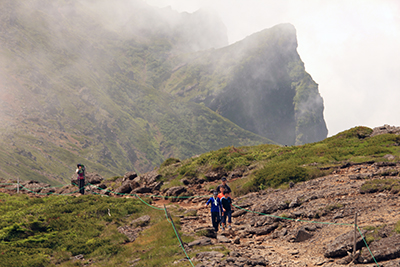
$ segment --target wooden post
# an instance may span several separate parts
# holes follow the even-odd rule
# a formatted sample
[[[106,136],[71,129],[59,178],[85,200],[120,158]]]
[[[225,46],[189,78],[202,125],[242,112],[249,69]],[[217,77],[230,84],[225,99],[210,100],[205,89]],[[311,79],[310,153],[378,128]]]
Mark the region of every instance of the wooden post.
[[[357,237],[357,231],[358,233],[357,224],[357,211],[355,214],[355,224],[354,222],[355,227],[354,236],[353,251],[353,258],[355,257],[356,253]]]
[[[17,193],[19,193],[19,177],[17,177]]]

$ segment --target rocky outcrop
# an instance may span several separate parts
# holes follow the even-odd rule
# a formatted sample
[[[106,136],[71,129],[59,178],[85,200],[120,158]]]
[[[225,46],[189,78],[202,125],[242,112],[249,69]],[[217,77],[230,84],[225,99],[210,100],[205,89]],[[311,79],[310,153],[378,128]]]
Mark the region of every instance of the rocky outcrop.
[[[372,137],[377,135],[384,134],[395,134],[400,135],[400,127],[392,126],[385,124],[385,125],[378,127],[373,128],[373,131],[370,136]]]
[[[137,176],[136,172],[129,172],[124,175],[121,186],[114,191],[120,194],[126,194],[133,193],[131,194],[140,193],[158,193],[163,183],[162,181],[157,181],[157,179],[161,177],[157,171],[153,171]]]

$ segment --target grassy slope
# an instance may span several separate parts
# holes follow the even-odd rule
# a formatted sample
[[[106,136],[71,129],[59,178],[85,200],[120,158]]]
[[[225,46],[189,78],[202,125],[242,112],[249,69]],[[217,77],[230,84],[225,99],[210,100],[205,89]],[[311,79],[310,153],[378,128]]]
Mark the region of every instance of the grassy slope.
[[[71,196],[53,196],[42,198],[30,198],[24,195],[14,195],[0,194],[0,258],[2,266],[79,266],[91,262],[98,266],[131,266],[134,260],[141,259],[137,266],[169,266],[175,260],[186,258],[180,247],[179,242],[171,225],[166,219],[164,211],[155,210],[134,199],[120,198],[106,198],[98,196],[82,196],[78,198]],[[145,214],[150,215],[151,219],[149,226],[133,243],[127,243],[127,237],[119,233],[117,227],[129,225],[132,220]],[[81,254],[85,257],[82,261],[74,261],[72,257]],[[194,239],[183,234],[182,238],[184,242],[189,242]],[[180,266],[191,266],[187,261]],[[179,230],[179,219],[176,223]]]
[[[67,183],[77,162],[86,163],[90,171],[95,171],[106,177],[123,174],[127,171],[145,172],[162,163],[165,158],[172,156],[184,158],[229,145],[248,145],[272,142],[242,129],[203,106],[180,101],[157,89],[161,81],[167,77],[174,66],[165,61],[171,54],[173,43],[169,35],[159,38],[157,32],[130,32],[124,37],[109,29],[103,28],[96,19],[97,14],[77,2],[50,1],[38,5],[36,1],[25,1],[21,2],[5,1],[0,6],[4,11],[0,16],[4,35],[0,36],[2,44],[0,70],[0,85],[8,97],[1,95],[7,109],[0,117],[4,122],[0,131],[0,174],[5,178],[33,179],[54,184]]]
[[[52,266],[56,264],[63,266],[74,266],[71,260],[72,256],[84,254],[83,264],[91,260],[96,262],[96,266],[129,266],[134,259],[141,258],[139,266],[168,266],[173,261],[184,258],[171,226],[165,219],[163,211],[157,211],[133,199],[90,196],[73,197],[69,196],[53,196],[42,198],[32,198],[22,195],[11,196],[0,193],[0,252],[0,259],[4,266]],[[365,127],[356,127],[316,143],[299,146],[284,147],[276,145],[263,145],[247,147],[228,147],[203,154],[198,157],[185,160],[178,164],[179,160],[169,159],[160,166],[161,179],[168,180],[172,184],[184,177],[191,179],[196,176],[200,178],[209,170],[222,168],[226,171],[248,168],[252,173],[249,177],[237,180],[230,184],[236,195],[271,187],[285,187],[290,181],[297,182],[314,178],[328,173],[346,162],[387,161],[383,156],[390,153],[395,156],[395,162],[400,156],[400,136],[388,134],[369,137],[372,130]],[[131,220],[145,214],[151,215],[151,227],[144,231],[134,243],[125,244],[126,238],[117,231],[117,227],[129,224]],[[191,241],[193,237],[183,236],[185,242]],[[193,251],[188,256],[192,257],[197,252]],[[387,185],[373,185],[380,188]],[[392,187],[398,186],[389,181]]]
[[[328,174],[338,167],[348,162],[387,161],[383,156],[387,154],[395,155],[398,161],[400,154],[400,136],[388,134],[368,137],[373,130],[365,127],[356,127],[319,142],[298,146],[283,147],[276,145],[264,145],[248,147],[228,147],[203,154],[198,157],[182,161],[178,166],[165,164],[161,167],[159,172],[163,175],[163,180],[171,180],[174,185],[179,184],[179,180],[184,177],[190,179],[194,177],[205,178],[204,174],[211,170],[223,169],[227,172],[237,169],[249,170],[251,174],[245,179],[239,179],[232,184],[233,191],[237,194],[243,194],[253,191],[258,191],[270,187],[285,187],[291,182],[298,182],[311,179]]]

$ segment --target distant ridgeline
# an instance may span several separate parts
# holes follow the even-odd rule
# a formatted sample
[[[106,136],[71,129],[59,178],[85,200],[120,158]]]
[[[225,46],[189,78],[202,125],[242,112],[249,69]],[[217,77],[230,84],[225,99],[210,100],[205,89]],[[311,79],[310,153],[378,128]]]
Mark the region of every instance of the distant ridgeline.
[[[123,0],[111,1],[5,0],[0,3],[0,154],[0,177],[36,180],[53,184],[64,184],[74,172],[76,163],[81,163],[105,177],[122,175],[127,171],[146,172],[161,164],[166,158],[173,157],[182,159],[223,147],[276,143],[284,145],[295,145],[318,141],[327,137],[327,130],[323,115],[323,101],[318,91],[318,86],[308,74],[297,52],[296,32],[291,24],[282,24],[260,32],[228,46],[226,29],[217,15],[201,10],[191,14],[152,7],[141,1]]]

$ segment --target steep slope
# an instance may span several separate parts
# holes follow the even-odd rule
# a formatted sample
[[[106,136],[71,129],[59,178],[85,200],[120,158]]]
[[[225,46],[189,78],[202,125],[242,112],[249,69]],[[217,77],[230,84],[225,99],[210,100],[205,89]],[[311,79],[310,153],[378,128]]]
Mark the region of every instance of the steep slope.
[[[227,47],[226,28],[215,14],[200,10],[192,14],[176,12],[168,8],[162,9],[154,8],[139,0],[95,1],[30,0],[18,1],[5,0],[0,3],[0,147],[0,176],[37,180],[53,184],[66,183],[74,171],[75,164],[79,162],[106,177],[121,175],[127,171],[146,172],[161,164],[168,156],[183,159],[223,147],[278,143],[283,144],[300,144],[322,140],[327,133],[323,115],[323,104],[316,84],[305,70],[296,49],[297,44],[294,26],[283,24],[256,34]]]
[[[281,24],[253,35],[230,46],[215,50],[210,50],[204,53],[198,53],[194,56],[186,59],[186,64],[180,67],[165,84],[165,90],[183,98],[199,103],[203,103],[210,108],[243,128],[282,144],[293,145],[319,141],[327,137],[327,130],[323,115],[323,101],[318,91],[318,87],[309,74],[305,72],[304,64],[301,60],[296,50],[297,46],[296,32],[293,26],[289,24]]]
[[[247,145],[265,143],[270,141],[242,129],[205,107],[194,103],[182,102],[156,89],[172,67],[165,61],[183,47],[188,51],[225,45],[226,37],[214,38],[215,43],[198,40],[202,31],[209,31],[211,38],[222,30],[216,27],[214,32],[209,29],[212,25],[197,23],[204,18],[201,11],[192,15],[151,8],[140,1],[121,1],[110,4],[106,1],[2,1],[0,23],[2,30],[0,37],[0,78],[1,122],[0,175],[4,177],[19,177],[23,179],[34,179],[51,183],[63,183],[69,179],[77,162],[88,165],[89,170],[98,172],[105,176],[120,175],[129,170],[148,171],[170,156],[184,158],[229,145]],[[196,31],[187,30],[188,23],[203,25]],[[118,13],[119,20],[114,20],[114,13]],[[135,10],[135,16],[128,15]]]

